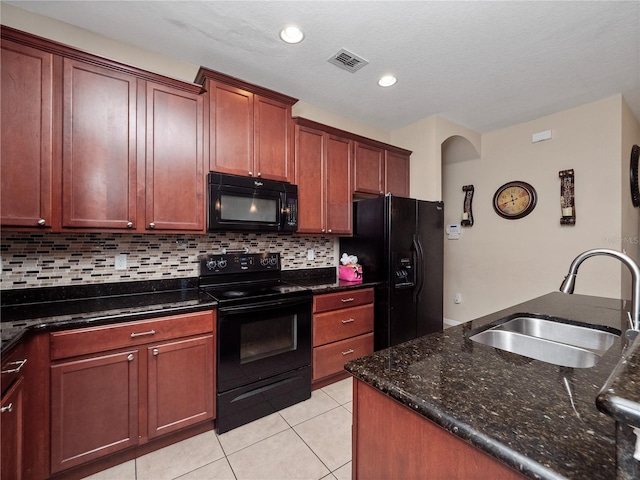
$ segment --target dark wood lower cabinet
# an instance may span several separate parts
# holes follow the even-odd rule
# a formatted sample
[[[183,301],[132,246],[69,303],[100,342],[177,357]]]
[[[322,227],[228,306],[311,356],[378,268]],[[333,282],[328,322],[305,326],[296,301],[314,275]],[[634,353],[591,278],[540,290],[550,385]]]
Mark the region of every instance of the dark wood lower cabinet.
[[[525,478],[517,472],[421,416],[410,409],[361,381],[354,380],[353,441],[353,454],[352,475],[354,479],[381,479],[426,480],[430,479],[465,480],[521,480]]]
[[[213,335],[203,337],[179,341],[148,347],[148,434],[149,438],[167,433],[213,418],[214,392],[211,380],[213,376]]]
[[[51,474],[58,478],[80,478],[123,461],[130,459],[184,438],[184,432],[201,433],[201,427],[212,428],[215,414],[215,332],[215,311],[204,311],[132,322],[51,333]]]
[[[52,390],[51,409],[51,472],[55,473],[123,449],[138,443],[138,376],[139,350],[133,350],[119,353],[99,355],[89,358],[64,362],[51,367],[51,386]]]
[[[22,479],[23,463],[23,378],[19,378],[2,398],[0,405],[0,439],[1,443],[0,454],[0,479],[5,480],[18,480]]]

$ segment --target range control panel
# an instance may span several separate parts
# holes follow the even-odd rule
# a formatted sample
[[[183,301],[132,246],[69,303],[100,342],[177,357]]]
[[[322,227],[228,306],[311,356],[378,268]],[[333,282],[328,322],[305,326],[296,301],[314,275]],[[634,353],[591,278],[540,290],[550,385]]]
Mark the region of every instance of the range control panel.
[[[238,253],[236,254],[212,254],[199,257],[200,263],[200,276],[206,276],[220,274],[230,274],[259,272],[272,271],[280,271],[280,253]]]

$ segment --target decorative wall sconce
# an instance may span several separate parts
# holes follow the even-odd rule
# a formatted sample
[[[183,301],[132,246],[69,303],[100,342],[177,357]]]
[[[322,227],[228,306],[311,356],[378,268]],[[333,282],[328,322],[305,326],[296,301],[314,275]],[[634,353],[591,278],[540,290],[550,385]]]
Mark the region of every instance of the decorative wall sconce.
[[[575,198],[574,185],[575,181],[573,169],[559,171],[559,176],[561,180],[560,193],[560,203],[562,216],[560,220],[560,225],[575,225],[576,221]]]
[[[472,203],[474,192],[474,185],[466,185],[462,187],[463,192],[465,192],[465,197],[463,207],[463,212],[461,218],[461,225],[463,226],[470,227],[474,225],[472,210]]]

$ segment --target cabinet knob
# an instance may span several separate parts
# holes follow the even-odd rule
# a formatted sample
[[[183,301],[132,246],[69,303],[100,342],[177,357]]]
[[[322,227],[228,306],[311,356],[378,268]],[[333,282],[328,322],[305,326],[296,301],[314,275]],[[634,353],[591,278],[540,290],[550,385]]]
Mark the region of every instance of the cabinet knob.
[[[40,219],[37,221],[37,225],[42,227],[46,225],[46,223],[45,219]]]
[[[0,413],[11,412],[12,412],[13,408],[13,404],[12,403],[8,403],[10,404],[4,407],[0,408]]]
[[[127,228],[133,228],[133,222],[128,222],[127,224]]]
[[[134,356],[133,354],[129,354],[127,358],[128,361],[130,362],[134,360]]]
[[[332,229],[330,229],[329,228],[328,233],[332,233]]]
[[[325,231],[324,227],[322,230],[321,228],[321,232],[324,233]]]
[[[261,172],[258,172],[257,176],[260,177],[261,177]]]
[[[253,176],[253,172],[251,171],[249,171],[248,174],[249,176]]]
[[[149,228],[153,229],[154,227],[155,229],[155,223],[151,222],[150,224],[149,222]]]
[[[350,349],[344,352],[341,352],[343,356],[348,355],[355,352],[354,351],[353,349],[352,349]]]
[[[345,324],[354,322],[355,320],[354,318],[350,318],[345,320],[346,319],[341,320],[342,323]]]
[[[159,353],[158,349],[156,348],[155,347],[152,351],[152,354],[155,356],[157,356]]]

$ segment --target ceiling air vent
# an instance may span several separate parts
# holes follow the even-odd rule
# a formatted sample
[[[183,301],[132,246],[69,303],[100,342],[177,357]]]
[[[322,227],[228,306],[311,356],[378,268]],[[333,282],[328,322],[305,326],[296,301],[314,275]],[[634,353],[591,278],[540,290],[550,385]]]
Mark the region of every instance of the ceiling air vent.
[[[344,49],[342,49],[328,59],[329,62],[339,67],[352,73],[354,73],[360,69],[368,64],[369,62],[351,52]]]

